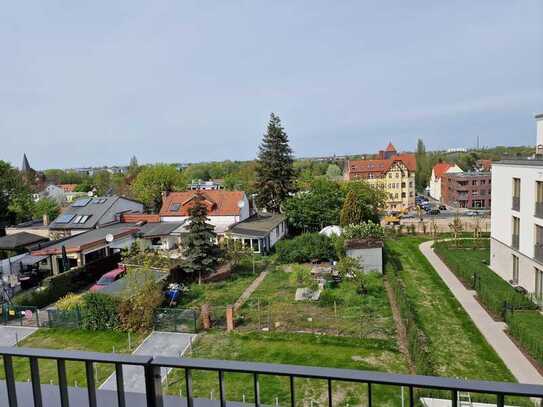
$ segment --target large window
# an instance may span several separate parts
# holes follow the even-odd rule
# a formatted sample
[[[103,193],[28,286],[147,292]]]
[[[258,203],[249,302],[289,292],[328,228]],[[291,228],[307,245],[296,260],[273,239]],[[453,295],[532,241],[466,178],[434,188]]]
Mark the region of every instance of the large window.
[[[512,284],[514,285],[518,285],[519,281],[519,258],[515,255],[513,255],[512,258],[513,262],[512,277]]]
[[[519,246],[520,224],[520,219],[517,217],[513,216],[512,219],[512,247],[518,250]]]
[[[543,218],[543,182],[537,180],[536,185],[536,193],[535,212],[535,216],[541,218]]]
[[[535,225],[535,239],[534,252],[534,256],[538,261],[543,262],[543,227],[539,226],[540,225]]]
[[[538,299],[541,299],[543,294],[543,271],[537,268],[535,268],[535,294]]]
[[[518,178],[513,178],[513,190],[512,205],[512,209],[518,211],[520,210],[520,204],[521,184],[521,180]]]

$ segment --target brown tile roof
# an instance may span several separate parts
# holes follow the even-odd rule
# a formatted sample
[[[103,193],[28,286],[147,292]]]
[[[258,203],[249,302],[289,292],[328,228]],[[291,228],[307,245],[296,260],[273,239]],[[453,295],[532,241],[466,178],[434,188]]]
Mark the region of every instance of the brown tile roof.
[[[139,222],[144,221],[148,223],[156,223],[160,222],[160,215],[156,214],[135,214],[127,213],[125,214],[121,214],[121,222],[126,223],[135,223]]]
[[[61,184],[59,185],[64,191],[65,192],[75,192],[75,188],[79,185],[77,184]]]
[[[444,162],[440,163],[436,163],[438,164],[434,165],[433,170],[435,178],[441,178],[441,177],[448,169],[453,168],[455,164],[448,163]]]
[[[371,173],[377,176],[381,176],[387,172],[395,162],[402,162],[407,167],[408,171],[413,172],[416,170],[416,159],[414,154],[401,154],[392,157],[389,159],[356,160],[349,160],[347,164],[348,166],[347,170],[350,175],[351,173],[358,174],[367,174]]]
[[[208,208],[208,216],[236,216],[240,215],[240,209],[238,203],[244,199],[245,193],[241,191],[207,190],[199,191],[205,198],[205,203]],[[188,211],[192,204],[193,200],[198,191],[185,191],[187,192],[173,192],[168,194],[164,201],[160,212],[160,216],[190,216]],[[178,210],[173,210],[179,205]]]

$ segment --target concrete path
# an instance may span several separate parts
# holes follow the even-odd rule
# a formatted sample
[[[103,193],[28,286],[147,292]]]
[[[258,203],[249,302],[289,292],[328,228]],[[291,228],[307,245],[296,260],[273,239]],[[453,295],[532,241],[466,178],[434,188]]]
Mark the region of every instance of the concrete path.
[[[17,341],[20,341],[37,331],[38,328],[32,327],[24,327],[18,326],[2,325],[0,328],[0,346],[15,346]]]
[[[184,333],[156,332],[152,332],[133,353],[135,355],[181,357],[189,348],[196,335]],[[123,366],[123,373],[125,392],[145,393],[145,384],[143,367],[135,366]],[[99,387],[102,390],[116,390],[116,379],[114,373]],[[170,369],[166,368],[161,369],[162,380],[164,380]]]
[[[239,298],[235,303],[233,309],[234,307],[234,311],[238,311],[252,294],[259,286],[268,274],[268,271],[263,271],[245,290]]]
[[[487,341],[500,357],[512,373],[518,382],[522,383],[543,385],[543,378],[530,362],[505,333],[506,324],[503,322],[496,322],[491,317],[475,298],[475,291],[466,289],[454,274],[434,252],[432,247],[433,241],[429,241],[421,244],[419,248],[424,255],[434,268],[453,294],[463,307]]]

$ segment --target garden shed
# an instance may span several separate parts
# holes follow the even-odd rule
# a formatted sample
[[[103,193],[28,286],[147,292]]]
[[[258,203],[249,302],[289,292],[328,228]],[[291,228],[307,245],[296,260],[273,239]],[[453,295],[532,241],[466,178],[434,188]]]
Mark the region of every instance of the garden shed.
[[[369,238],[364,239],[353,239],[345,241],[345,248],[347,256],[358,259],[365,272],[373,271],[374,272],[383,273],[383,242],[381,239]]]

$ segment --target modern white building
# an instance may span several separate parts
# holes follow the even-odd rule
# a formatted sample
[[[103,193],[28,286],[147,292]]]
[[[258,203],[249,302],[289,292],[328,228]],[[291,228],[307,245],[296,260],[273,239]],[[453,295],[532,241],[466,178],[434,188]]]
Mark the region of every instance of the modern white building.
[[[537,126],[537,142],[536,153],[531,159],[506,159],[493,164],[492,169],[492,179],[491,250],[490,267],[505,280],[515,286],[519,286],[543,298],[543,114],[538,114],[536,118]]]
[[[434,165],[431,176],[429,186],[429,193],[431,197],[439,201],[441,200],[441,180],[443,175],[447,173],[458,173],[463,172],[461,168],[457,165],[453,163],[440,162]]]

